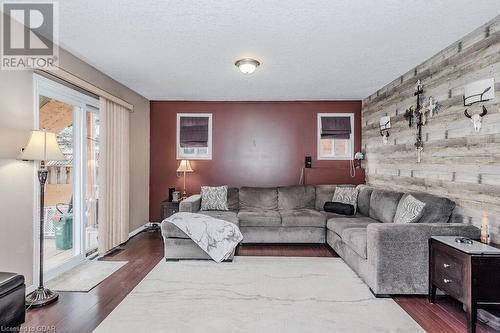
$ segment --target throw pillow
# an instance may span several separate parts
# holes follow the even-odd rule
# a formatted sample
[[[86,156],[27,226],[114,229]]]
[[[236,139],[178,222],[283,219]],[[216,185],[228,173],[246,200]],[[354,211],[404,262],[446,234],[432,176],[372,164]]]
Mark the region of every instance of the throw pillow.
[[[423,210],[426,204],[409,194],[402,198],[398,205],[395,215],[394,219],[394,223],[400,224],[407,223],[414,223],[418,222],[421,217],[423,213]]]
[[[326,202],[324,205],[324,211],[327,212],[334,213],[342,215],[354,215],[355,211],[354,206],[350,204],[348,204],[337,202]]]
[[[336,186],[332,201],[334,202],[338,202],[351,205],[354,206],[354,214],[356,211],[357,203],[358,189],[357,187],[347,186]]]
[[[209,210],[221,210],[228,211],[228,203],[227,198],[228,186],[209,187],[211,186],[201,186],[201,207],[200,209],[204,211]]]

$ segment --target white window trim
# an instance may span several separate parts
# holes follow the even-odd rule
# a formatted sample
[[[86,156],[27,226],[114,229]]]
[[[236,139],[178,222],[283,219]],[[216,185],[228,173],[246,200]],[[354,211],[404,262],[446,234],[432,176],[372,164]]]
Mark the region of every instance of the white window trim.
[[[354,135],[355,131],[354,122],[354,113],[318,113],[317,116],[317,160],[353,160],[354,156]],[[325,157],[321,157],[320,145],[321,135],[321,117],[350,117],[351,127],[352,130],[349,138],[350,142],[350,149],[349,156],[343,157],[331,157],[329,156]]]
[[[185,159],[194,160],[212,160],[212,113],[177,113],[176,128],[176,158],[179,160]],[[180,139],[180,117],[209,117],[208,132],[208,154],[204,156],[185,156],[181,154]]]

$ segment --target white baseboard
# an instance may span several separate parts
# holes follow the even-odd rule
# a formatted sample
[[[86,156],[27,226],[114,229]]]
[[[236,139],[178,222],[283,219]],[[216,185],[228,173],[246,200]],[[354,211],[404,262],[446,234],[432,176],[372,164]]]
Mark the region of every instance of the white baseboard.
[[[149,222],[131,231],[129,234],[129,238],[130,238],[136,235],[145,229],[152,225],[153,224]]]
[[[34,291],[37,287],[36,285],[30,285],[32,286],[27,286],[26,289],[26,295],[27,295]]]

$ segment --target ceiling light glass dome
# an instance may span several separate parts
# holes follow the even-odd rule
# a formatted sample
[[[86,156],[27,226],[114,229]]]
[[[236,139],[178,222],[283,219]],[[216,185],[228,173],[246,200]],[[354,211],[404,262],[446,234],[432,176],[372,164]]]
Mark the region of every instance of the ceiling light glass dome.
[[[260,65],[260,62],[254,59],[248,58],[237,60],[235,64],[243,74],[250,74],[254,72],[256,68]]]

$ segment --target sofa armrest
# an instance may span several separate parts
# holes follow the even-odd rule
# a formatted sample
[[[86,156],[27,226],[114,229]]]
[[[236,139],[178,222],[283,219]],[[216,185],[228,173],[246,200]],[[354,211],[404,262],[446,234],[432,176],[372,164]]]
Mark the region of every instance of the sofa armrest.
[[[422,241],[427,242],[431,236],[459,236],[468,237],[474,239],[478,239],[480,235],[480,232],[478,228],[474,226],[462,223],[411,223],[405,224],[383,223],[373,223],[367,226],[367,237],[380,242],[415,242]]]
[[[369,265],[375,270],[374,283],[378,290],[373,291],[377,294],[427,294],[428,276],[428,239],[432,236],[462,236],[475,239],[479,238],[480,233],[479,229],[471,225],[459,223],[418,223],[408,224],[374,223],[367,226],[367,252]]]
[[[197,195],[192,195],[189,197],[181,201],[179,207],[179,211],[182,212],[188,212],[195,213],[199,211],[201,206],[201,195],[199,194],[195,194]]]

